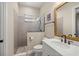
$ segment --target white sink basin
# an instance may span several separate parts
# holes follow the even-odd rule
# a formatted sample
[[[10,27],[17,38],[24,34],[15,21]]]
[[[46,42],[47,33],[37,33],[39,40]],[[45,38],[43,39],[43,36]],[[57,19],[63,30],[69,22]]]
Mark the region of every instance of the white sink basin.
[[[51,41],[52,45],[56,46],[55,47],[63,49],[63,48],[68,49],[69,47],[69,45],[65,43],[57,41]]]

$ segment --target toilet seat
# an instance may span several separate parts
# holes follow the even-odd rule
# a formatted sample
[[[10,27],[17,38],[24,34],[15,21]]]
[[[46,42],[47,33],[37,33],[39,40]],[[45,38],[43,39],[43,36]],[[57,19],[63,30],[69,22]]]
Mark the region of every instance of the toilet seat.
[[[40,44],[35,46],[32,48],[39,50],[37,49],[42,49],[42,45]]]
[[[42,54],[42,45],[40,44],[38,45],[37,45],[33,47],[33,51],[35,54],[35,56],[41,56]]]

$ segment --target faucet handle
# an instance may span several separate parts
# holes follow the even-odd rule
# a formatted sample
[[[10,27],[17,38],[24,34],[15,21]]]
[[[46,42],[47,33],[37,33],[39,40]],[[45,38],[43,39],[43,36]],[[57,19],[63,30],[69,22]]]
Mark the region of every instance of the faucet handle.
[[[61,37],[61,42],[63,42],[63,39]]]
[[[67,41],[66,39],[66,35],[64,35],[60,36],[64,38],[64,43],[68,42]],[[62,41],[62,40],[61,39],[61,41]]]
[[[70,40],[68,40],[68,43],[69,45],[74,42]]]

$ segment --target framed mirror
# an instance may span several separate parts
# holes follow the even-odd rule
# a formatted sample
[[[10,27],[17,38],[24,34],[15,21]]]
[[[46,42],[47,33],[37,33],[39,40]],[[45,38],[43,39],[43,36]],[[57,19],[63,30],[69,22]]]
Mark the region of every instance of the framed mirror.
[[[55,30],[54,28],[55,32],[55,35],[58,36],[71,34],[72,36],[72,40],[77,41],[79,41],[79,2],[67,2],[63,3],[56,7],[54,11],[54,15],[55,25],[54,24]]]
[[[54,27],[55,32],[54,32],[56,36],[60,36],[63,35],[63,19],[62,14],[61,16],[59,9],[60,11],[60,8],[66,4],[67,4],[67,2],[63,2],[59,4],[54,10],[54,16],[55,24],[54,25],[55,29]]]

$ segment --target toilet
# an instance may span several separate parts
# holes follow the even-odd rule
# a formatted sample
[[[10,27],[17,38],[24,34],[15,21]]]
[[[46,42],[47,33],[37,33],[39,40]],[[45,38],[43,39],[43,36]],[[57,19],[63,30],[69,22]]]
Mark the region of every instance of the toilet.
[[[35,55],[36,56],[42,56],[42,45],[40,43],[39,45],[35,45],[33,48],[33,52]]]

